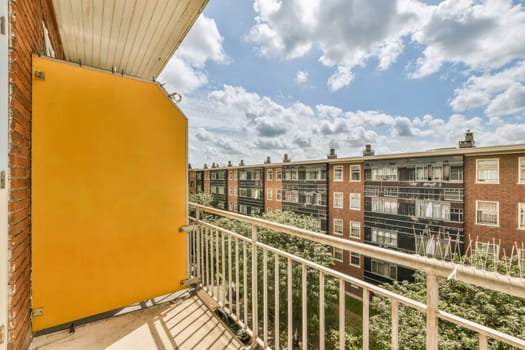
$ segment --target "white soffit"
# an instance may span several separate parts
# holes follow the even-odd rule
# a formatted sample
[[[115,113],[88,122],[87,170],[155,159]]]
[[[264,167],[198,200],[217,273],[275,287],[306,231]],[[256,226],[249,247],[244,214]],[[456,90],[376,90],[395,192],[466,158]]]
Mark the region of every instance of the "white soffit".
[[[125,74],[150,80],[154,76],[158,76],[204,8],[208,0],[52,0],[66,60],[103,69],[110,70],[114,67]]]

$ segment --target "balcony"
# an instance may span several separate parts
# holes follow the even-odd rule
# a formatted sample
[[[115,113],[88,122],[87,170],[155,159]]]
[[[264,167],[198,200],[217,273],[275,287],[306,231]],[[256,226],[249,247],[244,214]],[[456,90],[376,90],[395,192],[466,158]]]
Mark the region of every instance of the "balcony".
[[[402,330],[401,308],[411,308],[425,315],[425,349],[438,349],[440,338],[438,324],[445,322],[456,325],[456,329],[467,329],[473,333],[479,349],[488,349],[492,340],[525,350],[525,340],[476,323],[440,309],[439,298],[439,284],[447,278],[521,298],[525,298],[525,279],[478,269],[473,267],[427,257],[407,254],[296,228],[277,223],[194,204],[189,205],[194,215],[190,218],[190,224],[182,229],[188,234],[187,256],[190,273],[189,279],[194,282],[191,294],[171,304],[163,304],[124,316],[130,319],[102,320],[107,323],[89,325],[79,329],[77,333],[96,334],[96,329],[105,330],[113,342],[111,348],[141,349],[150,348],[174,348],[187,349],[200,348],[223,349],[248,347],[266,349],[318,349],[345,348],[345,335],[360,328],[361,349],[373,348],[374,337],[370,325],[371,319],[377,311],[373,309],[373,299],[382,298],[388,301],[390,310],[391,348],[398,349]],[[258,241],[258,234],[266,230],[354,252],[375,259],[387,261],[423,272],[426,277],[426,302],[417,301],[336,271],[331,268],[302,258]],[[361,325],[348,321],[348,288],[361,291],[360,300],[362,304]],[[244,232],[237,232],[218,226],[210,222],[211,217],[231,220],[243,224]],[[100,349],[100,343],[95,344],[91,343],[67,343],[71,348]],[[307,305],[312,299],[306,296],[313,289],[318,291],[315,305]],[[336,295],[335,304],[327,298],[329,284]],[[214,316],[204,304],[218,310]],[[337,339],[328,339],[327,334],[339,334]],[[244,336],[245,345],[233,334]],[[43,343],[42,339],[36,338],[33,345]],[[105,326],[110,322],[116,322],[115,326]]]

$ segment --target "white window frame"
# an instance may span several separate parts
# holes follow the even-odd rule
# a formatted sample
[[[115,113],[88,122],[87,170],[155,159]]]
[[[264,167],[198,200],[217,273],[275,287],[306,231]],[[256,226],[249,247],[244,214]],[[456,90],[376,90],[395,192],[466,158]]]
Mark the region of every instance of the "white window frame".
[[[525,184],[525,157],[519,157],[518,160],[518,184]]]
[[[482,159],[476,159],[476,183],[479,184],[499,184],[499,177],[500,179],[499,172],[499,158],[484,158]],[[490,180],[480,179],[480,163],[484,162],[488,162],[486,161],[496,161],[496,179],[494,180]]]
[[[361,237],[361,223],[357,221],[350,221],[349,224],[349,236],[352,238],[360,239]],[[354,225],[358,225],[358,234],[357,236],[352,234],[353,232],[352,228]]]
[[[393,280],[397,280],[398,273],[398,269],[397,265],[389,263],[385,261],[377,259],[372,259],[371,262],[371,272],[377,275]],[[376,265],[376,267],[380,265],[385,266],[388,268],[388,275],[386,275],[380,271],[377,270],[380,270],[376,268],[374,272],[374,265]],[[395,277],[392,277],[391,273],[392,269],[393,267],[395,271]]]
[[[518,264],[522,265],[521,266],[522,275],[524,272],[525,274],[525,249],[521,248],[523,249],[518,249]]]
[[[335,165],[333,169],[333,181],[336,182],[343,182],[344,176],[344,167],[341,165]],[[340,177],[339,179],[336,175],[340,170]]]
[[[272,189],[267,189],[267,200],[273,200],[273,193]]]
[[[357,211],[361,210],[361,193],[350,193],[349,198],[350,202],[349,207],[350,210],[357,210]],[[359,205],[358,207],[353,207],[352,204],[352,197],[357,197]]]
[[[335,218],[333,220],[333,233],[340,236],[344,235],[344,223],[343,219]],[[336,228],[339,224],[341,228],[340,232],[338,232]]]
[[[361,267],[361,256],[360,254],[356,252],[350,251],[349,254],[349,265],[356,267]],[[359,259],[359,263],[357,264],[352,263],[352,259],[353,257],[357,257]]]
[[[476,200],[475,223],[478,225],[489,226],[498,227],[499,225],[499,203],[498,201],[480,200]],[[491,203],[496,204],[496,223],[494,224],[490,223],[478,222],[478,218],[479,204],[481,204],[482,203]]]
[[[282,201],[282,189],[276,189],[276,201]]]
[[[268,169],[267,172],[267,181],[273,181],[273,171],[272,169]]]
[[[518,229],[523,230],[525,230],[525,203],[518,203]]]
[[[352,182],[361,182],[361,166],[359,165],[357,165],[353,164],[355,165],[350,165],[349,170],[350,176],[349,181]],[[356,180],[353,179],[353,175],[356,173],[358,174],[358,179]],[[357,172],[354,170],[357,169]]]
[[[275,181],[282,181],[282,168],[278,168],[276,169],[275,170]]]
[[[341,248],[334,247],[333,250],[333,258],[335,261],[342,262],[344,261],[344,250]],[[336,257],[337,253],[335,252],[340,252],[341,256],[341,259],[339,259]]]
[[[333,200],[334,198],[333,204],[333,208],[344,208],[344,196],[343,192],[333,192]],[[340,207],[338,204],[339,200],[341,202]],[[335,197],[339,197],[340,195],[340,199]]]

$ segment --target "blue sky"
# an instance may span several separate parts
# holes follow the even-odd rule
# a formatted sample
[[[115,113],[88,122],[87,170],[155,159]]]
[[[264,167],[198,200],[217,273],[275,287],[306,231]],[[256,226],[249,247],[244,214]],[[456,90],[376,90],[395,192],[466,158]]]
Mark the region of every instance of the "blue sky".
[[[224,165],[230,160],[236,165],[242,158],[248,164],[262,163],[267,156],[278,162],[286,152],[294,160],[325,158],[330,146],[335,147],[339,156],[358,156],[365,144],[371,144],[378,154],[456,146],[466,129],[473,129],[478,146],[525,142],[525,6],[523,1],[499,0],[448,0],[444,1],[388,0],[212,0],[208,5],[159,79],[170,93],[176,91],[182,94],[181,108],[189,120],[189,160],[195,168],[214,162]]]

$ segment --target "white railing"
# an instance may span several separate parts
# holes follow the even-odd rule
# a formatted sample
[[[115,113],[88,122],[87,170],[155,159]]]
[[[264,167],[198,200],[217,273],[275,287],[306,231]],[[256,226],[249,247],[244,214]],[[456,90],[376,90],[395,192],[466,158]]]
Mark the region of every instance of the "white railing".
[[[327,277],[337,279],[339,288],[339,326],[339,348],[344,350],[346,329],[345,318],[345,289],[347,283],[361,288],[363,309],[362,316],[362,349],[369,349],[370,342],[369,325],[371,293],[385,297],[391,302],[391,349],[398,349],[398,333],[399,329],[398,308],[401,303],[426,314],[426,349],[438,349],[438,323],[440,318],[479,334],[479,349],[488,349],[488,339],[493,339],[525,350],[525,340],[501,332],[440,310],[438,305],[439,301],[438,276],[445,277],[519,297],[525,298],[525,279],[476,269],[472,267],[420,256],[402,253],[348,240],[304,230],[260,219],[190,203],[190,207],[197,212],[195,218],[191,218],[188,243],[191,277],[201,277],[201,287],[215,299],[221,308],[241,326],[263,348],[290,349],[294,336],[294,315],[300,312],[302,349],[308,349],[307,271],[316,271],[319,276],[319,339],[316,348],[325,349],[325,285]],[[342,273],[259,242],[257,238],[258,228],[263,228],[355,252],[367,257],[379,259],[426,272],[427,296],[426,304],[408,298]],[[236,220],[251,225],[251,237],[227,230],[200,219],[203,212]],[[293,288],[292,284],[293,264],[301,265],[301,310],[293,310]],[[281,307],[287,307],[287,330],[281,329],[279,317]],[[270,285],[274,291],[273,302],[273,324],[270,324],[268,293]],[[285,280],[287,292],[286,305],[281,305],[280,291]],[[286,261],[285,276],[281,276],[283,270],[279,264]],[[274,280],[270,281],[268,275],[273,268]],[[286,334],[286,342],[281,343],[281,334]],[[267,266],[270,258],[274,261],[274,267]],[[258,285],[258,278],[262,273],[262,286]],[[258,258],[262,253],[262,267]],[[258,313],[262,310],[262,319]]]

